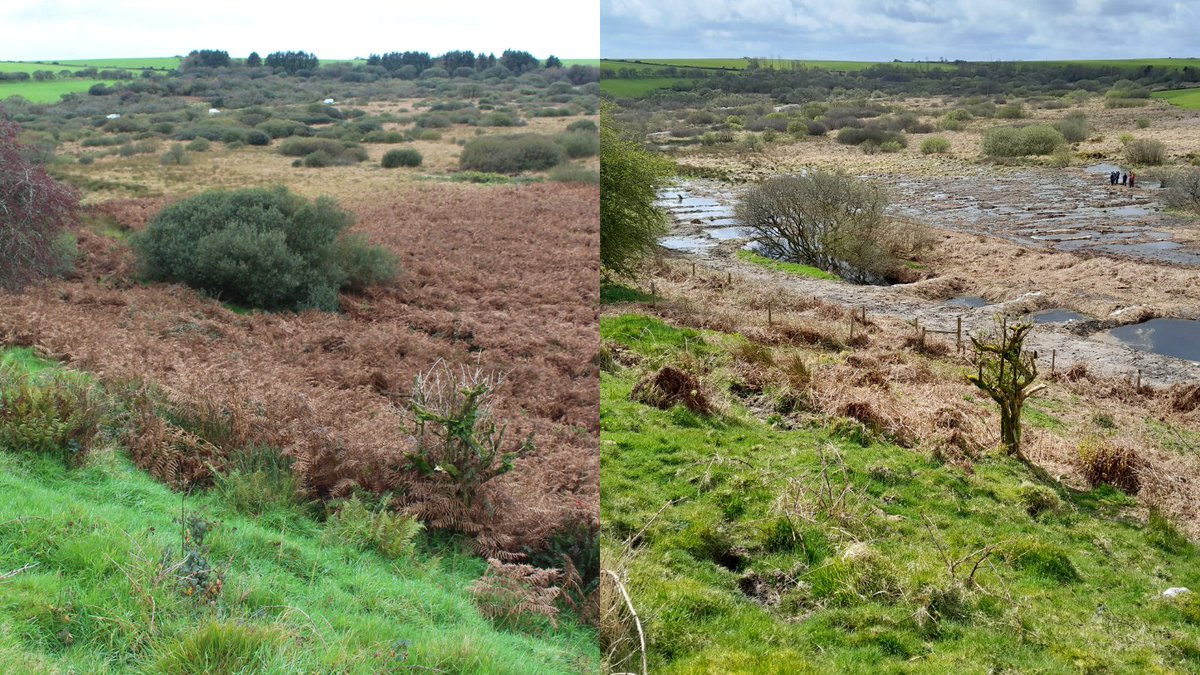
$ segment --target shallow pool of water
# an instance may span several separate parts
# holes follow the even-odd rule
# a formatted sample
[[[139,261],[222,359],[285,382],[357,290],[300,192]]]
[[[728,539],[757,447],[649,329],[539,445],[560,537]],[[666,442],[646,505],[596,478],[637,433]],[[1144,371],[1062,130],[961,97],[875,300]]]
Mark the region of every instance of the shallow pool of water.
[[[1103,163],[1091,165],[1084,169],[1085,172],[1091,174],[1109,174],[1115,171],[1122,171],[1121,167],[1113,164]]]
[[[1108,334],[1135,349],[1156,353],[1192,361],[1200,361],[1200,321],[1180,319],[1154,319],[1143,323],[1123,326],[1111,329]]]
[[[1063,323],[1087,320],[1088,317],[1068,309],[1057,308],[1032,312],[1029,316],[1034,322],[1039,324],[1046,323]]]
[[[678,236],[661,238],[658,243],[664,247],[673,250],[693,253],[705,251],[716,246],[717,242],[706,237]]]
[[[748,237],[749,235],[746,229],[739,227],[721,227],[719,228],[709,228],[705,229],[706,234],[714,239],[723,240],[730,240]]]

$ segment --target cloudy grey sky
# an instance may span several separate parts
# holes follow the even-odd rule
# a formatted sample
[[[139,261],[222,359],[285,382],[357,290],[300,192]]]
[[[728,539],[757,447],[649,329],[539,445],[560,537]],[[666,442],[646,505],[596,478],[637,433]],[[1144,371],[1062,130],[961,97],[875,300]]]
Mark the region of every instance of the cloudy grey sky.
[[[437,53],[459,49],[497,53],[507,48],[526,50],[541,58],[553,54],[563,58],[595,58],[599,56],[599,0],[385,0],[377,2],[345,2],[302,0],[43,0],[0,0],[0,60],[23,60],[171,56],[197,49],[224,49],[235,57],[245,57],[250,51],[307,50],[325,58],[349,58],[390,51],[416,50]]]
[[[1200,57],[1200,2],[1190,0],[601,0],[601,53],[605,58],[668,57],[736,57],[747,56],[846,60],[877,60],[908,59],[1025,60],[1079,58]]]

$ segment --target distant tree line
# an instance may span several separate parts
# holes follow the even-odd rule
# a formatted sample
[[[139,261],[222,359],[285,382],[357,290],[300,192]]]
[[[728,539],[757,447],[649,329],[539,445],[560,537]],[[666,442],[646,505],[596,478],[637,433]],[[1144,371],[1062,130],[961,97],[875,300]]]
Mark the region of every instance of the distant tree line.
[[[1147,65],[1137,68],[1067,63],[979,62],[953,62],[925,67],[903,64],[878,64],[859,71],[843,72],[816,67],[760,68],[737,71],[674,66],[627,68],[605,71],[605,78],[628,79],[655,78],[676,78],[681,80],[670,90],[652,93],[650,98],[678,98],[683,91],[704,97],[704,90],[738,93],[769,94],[781,102],[796,103],[824,99],[836,91],[855,90],[888,94],[982,96],[1003,95],[1018,96],[1061,95],[1080,89],[1098,93],[1109,90],[1117,81],[1126,80],[1145,88],[1170,88],[1200,83],[1200,68],[1185,66],[1181,68]]]
[[[500,65],[510,72],[517,75],[543,67],[538,59],[528,52],[508,49],[498,58],[493,54],[481,53],[477,55],[471,51],[454,50],[435,57],[426,52],[411,51],[371,54],[367,61],[367,66],[379,66],[390,72],[397,72],[409,66],[411,76],[418,76],[423,72],[431,68],[439,67],[454,75],[466,75],[459,72],[464,69],[482,72]],[[561,60],[552,55],[546,61],[545,68],[562,68]]]

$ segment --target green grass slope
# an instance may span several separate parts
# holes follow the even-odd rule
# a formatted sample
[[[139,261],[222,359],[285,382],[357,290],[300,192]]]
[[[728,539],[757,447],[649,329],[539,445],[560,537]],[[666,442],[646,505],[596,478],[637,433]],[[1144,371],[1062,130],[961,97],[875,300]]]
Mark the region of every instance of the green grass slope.
[[[468,589],[487,566],[453,540],[419,536],[414,554],[392,558],[359,547],[298,507],[276,507],[252,518],[240,513],[216,491],[182,497],[132,466],[119,448],[91,452],[83,466],[68,467],[53,457],[0,450],[0,673],[383,673],[387,672],[562,673],[593,672],[598,661],[594,632],[563,621],[557,629],[531,627],[522,632],[500,630],[481,615]],[[208,563],[182,557],[180,511],[211,524],[200,545],[188,545]],[[222,575],[219,593],[190,592],[181,574],[210,567]],[[29,372],[56,368],[23,350],[4,353],[5,365]]]
[[[1022,463],[1002,456],[983,457],[967,470],[891,444],[857,422],[835,419],[789,430],[769,410],[752,413],[733,400],[724,412],[707,418],[679,406],[665,411],[629,400],[640,375],[664,364],[705,364],[717,374],[741,337],[676,328],[649,317],[627,315],[602,318],[601,333],[613,360],[601,377],[603,564],[622,575],[645,630],[652,673],[778,673],[1197,672],[1200,668],[1200,558],[1193,546],[1162,518],[1144,526],[1129,512],[1134,500],[1108,487],[1080,493],[1039,482]],[[1172,601],[1161,598],[1163,589],[1186,586],[1194,591]],[[622,632],[602,623],[602,644],[611,645]]]
[[[1169,90],[1152,92],[1151,96],[1155,98],[1163,99],[1174,105],[1187,109],[1200,109],[1200,88],[1192,88],[1188,89]]]

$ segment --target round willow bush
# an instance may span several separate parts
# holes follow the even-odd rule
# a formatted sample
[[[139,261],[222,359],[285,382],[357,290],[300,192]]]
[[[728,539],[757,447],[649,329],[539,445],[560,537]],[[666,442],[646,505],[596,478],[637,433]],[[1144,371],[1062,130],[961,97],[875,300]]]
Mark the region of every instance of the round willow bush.
[[[552,137],[530,134],[519,135],[488,135],[475,138],[467,142],[460,156],[461,169],[494,173],[514,174],[524,171],[538,171],[551,168],[566,161],[567,153]]]
[[[274,310],[338,309],[338,289],[377,283],[394,274],[395,266],[390,252],[343,234],[352,222],[352,215],[340,209],[331,198],[319,198],[313,203],[280,187],[272,189],[253,189],[207,192],[165,207],[132,242],[145,275],[152,280],[181,282],[214,297],[251,307]]]
[[[416,149],[393,149],[386,152],[381,160],[381,167],[386,168],[409,167],[417,167],[421,165],[423,160],[422,155]]]
[[[940,136],[933,136],[923,140],[920,145],[920,151],[924,154],[941,154],[949,151],[951,147],[951,143],[947,138]]]

